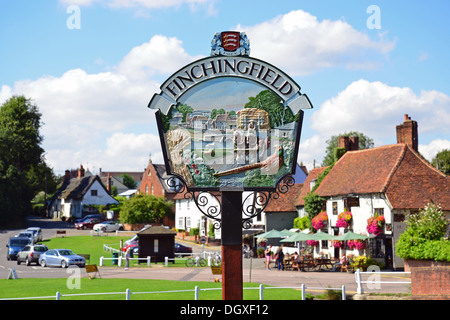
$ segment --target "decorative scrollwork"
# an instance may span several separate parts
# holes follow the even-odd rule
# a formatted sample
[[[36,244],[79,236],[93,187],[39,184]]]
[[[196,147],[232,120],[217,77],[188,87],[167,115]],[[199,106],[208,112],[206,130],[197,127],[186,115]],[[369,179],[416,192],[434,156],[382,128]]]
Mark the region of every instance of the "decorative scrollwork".
[[[174,192],[179,193],[184,193],[184,198],[187,200],[193,200],[195,204],[202,214],[214,221],[213,222],[214,229],[221,229],[221,203],[218,197],[213,193],[206,191],[193,191],[188,189],[184,180],[176,175],[171,175],[166,179],[166,183],[169,189]]]
[[[277,182],[275,194],[276,192],[276,197],[274,196],[275,199],[279,198],[279,193],[287,193],[291,187],[295,184],[295,179],[291,176],[293,175],[285,175],[278,183]]]
[[[275,191],[267,192],[268,191],[260,192],[255,192],[251,194],[246,197],[243,203],[243,228],[247,229],[251,228],[252,224],[252,219],[262,212],[264,210],[271,199],[279,199],[280,195],[288,192],[291,187],[295,185],[295,179],[290,175],[286,175],[278,182],[276,186]],[[253,197],[252,204],[246,206],[246,202],[247,202],[252,195]]]
[[[186,191],[186,185],[183,180],[180,179],[176,176],[168,176],[170,177],[166,179],[166,183],[169,189],[177,193],[182,193],[185,189]]]
[[[271,197],[271,192],[252,192],[244,199],[243,204],[242,213],[243,211],[243,229],[249,229],[252,225],[252,219],[263,211],[267,205]]]
[[[206,191],[193,191],[188,189],[184,181],[178,176],[174,175],[165,180],[170,190],[179,193],[184,193],[184,199],[192,199],[201,213],[212,220],[213,222],[214,229],[220,229],[222,224],[221,216],[222,214],[222,206],[220,198],[217,193]],[[264,210],[271,199],[278,199],[280,195],[288,192],[291,187],[296,183],[294,179],[291,175],[287,175],[281,179],[276,186],[275,191],[257,191],[250,193],[243,199],[242,208],[242,226],[245,230],[251,228],[252,224],[252,219],[258,215]]]
[[[218,197],[213,193],[206,191],[195,192],[193,191],[189,191],[185,193],[185,199],[187,195],[193,200],[197,207],[201,212],[204,215],[214,221],[213,223],[214,229],[220,229],[221,225],[221,203]]]

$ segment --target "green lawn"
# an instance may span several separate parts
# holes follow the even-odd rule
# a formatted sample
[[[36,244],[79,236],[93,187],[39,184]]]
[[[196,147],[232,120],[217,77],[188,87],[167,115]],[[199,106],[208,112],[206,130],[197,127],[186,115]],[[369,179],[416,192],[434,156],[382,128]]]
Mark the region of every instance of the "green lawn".
[[[201,289],[222,287],[222,283],[206,282],[176,281],[137,279],[105,279],[99,278],[89,279],[86,275],[80,278],[79,289],[73,288],[77,283],[74,277],[69,274],[66,278],[18,279],[14,280],[0,279],[0,298],[38,297],[47,296],[55,296],[58,291],[63,295],[61,300],[124,300],[126,288],[132,291],[131,300],[194,300],[194,292],[137,294],[137,292],[145,292],[183,290],[192,290],[197,286]],[[51,249],[56,248],[72,249],[76,254],[91,254],[90,264],[98,264],[101,256],[112,257],[111,253],[103,250],[103,244],[119,249],[120,239],[127,240],[129,236],[123,238],[116,236],[75,236],[62,238],[56,237],[42,242]],[[292,289],[271,289],[264,291],[264,299],[271,300],[301,300],[301,291]],[[222,300],[221,289],[213,291],[201,291],[199,295],[201,300]],[[244,300],[259,300],[259,290],[252,289],[244,291]],[[68,297],[64,297],[64,294],[99,293],[107,292],[121,292],[121,294]],[[185,267],[184,260],[178,260],[175,264],[169,263],[170,267]],[[244,283],[244,287],[259,287],[259,284],[251,283]],[[112,260],[105,260],[104,266],[112,265]],[[141,267],[147,267],[146,263],[142,263]],[[133,261],[129,264],[133,266]]]
[[[121,238],[124,242],[130,238],[130,236],[123,237],[117,236],[73,236],[71,237],[57,237],[46,240],[41,243],[44,244],[50,249],[62,248],[65,249],[70,249],[77,254],[90,254],[90,264],[99,264],[100,257],[111,258],[113,254],[102,249],[104,244],[119,250]],[[112,265],[112,260],[105,260],[105,265]]]
[[[194,289],[197,285],[200,289],[215,288],[221,288],[221,283],[159,280],[127,279],[107,279],[97,278],[91,279],[84,277],[80,278],[79,288],[69,289],[77,283],[68,276],[67,278],[18,279],[14,280],[0,279],[0,298],[7,298],[55,296],[58,291],[62,294],[61,300],[125,300],[125,292],[127,288],[132,292],[131,296],[131,300],[194,300]],[[269,290],[264,290],[264,300],[301,300],[301,291],[292,289],[271,289]],[[199,296],[199,300],[222,300],[222,290],[215,290],[213,291],[200,291]],[[259,289],[244,289],[244,300],[259,300]],[[121,293],[119,294],[64,297],[65,294],[106,293],[107,292]],[[176,291],[174,290],[193,290],[189,292],[141,293],[146,292]],[[249,287],[258,288],[259,284],[253,284],[245,283],[243,287]],[[53,300],[56,298],[49,298],[46,300]]]

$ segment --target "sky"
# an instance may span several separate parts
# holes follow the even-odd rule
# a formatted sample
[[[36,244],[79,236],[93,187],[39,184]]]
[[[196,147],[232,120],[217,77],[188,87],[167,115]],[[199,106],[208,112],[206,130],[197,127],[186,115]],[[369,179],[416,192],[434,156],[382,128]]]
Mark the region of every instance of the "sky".
[[[160,85],[180,68],[198,59],[209,56],[211,40],[216,32],[231,30],[245,32],[250,40],[250,56],[271,63],[292,77],[311,101],[313,109],[305,110],[298,160],[311,170],[314,163],[319,166],[325,155],[326,141],[333,135],[358,130],[373,139],[376,146],[396,143],[396,125],[402,124],[405,113],[418,122],[419,138],[419,152],[430,161],[439,151],[450,148],[450,49],[450,2],[446,0],[417,1],[333,0],[253,1],[213,0],[17,0],[0,2],[0,105],[13,95],[24,95],[36,104],[42,116],[41,132],[46,162],[58,176],[81,165],[95,173],[101,171],[143,171],[151,157],[153,163],[163,163],[158,133],[153,110],[146,108],[154,93],[160,93]]]

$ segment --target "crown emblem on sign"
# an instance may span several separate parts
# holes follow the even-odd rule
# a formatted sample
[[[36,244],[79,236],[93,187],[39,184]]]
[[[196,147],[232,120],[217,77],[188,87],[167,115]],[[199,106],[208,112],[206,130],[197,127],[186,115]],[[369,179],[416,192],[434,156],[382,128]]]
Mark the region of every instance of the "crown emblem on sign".
[[[226,56],[249,56],[250,52],[250,43],[247,36],[244,32],[228,31],[216,33],[211,43],[211,56],[217,56],[221,55]]]

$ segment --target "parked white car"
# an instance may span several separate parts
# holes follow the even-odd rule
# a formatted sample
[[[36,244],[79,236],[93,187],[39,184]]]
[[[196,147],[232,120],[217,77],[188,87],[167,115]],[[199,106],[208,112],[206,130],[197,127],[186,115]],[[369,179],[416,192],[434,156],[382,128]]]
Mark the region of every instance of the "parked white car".
[[[124,225],[117,221],[105,221],[94,225],[93,228],[94,232],[95,231],[113,232],[117,230],[122,231],[124,230]]]
[[[27,232],[31,232],[33,233],[34,241],[35,243],[44,241],[43,240],[43,236],[41,228],[37,227],[31,227],[26,230]]]

